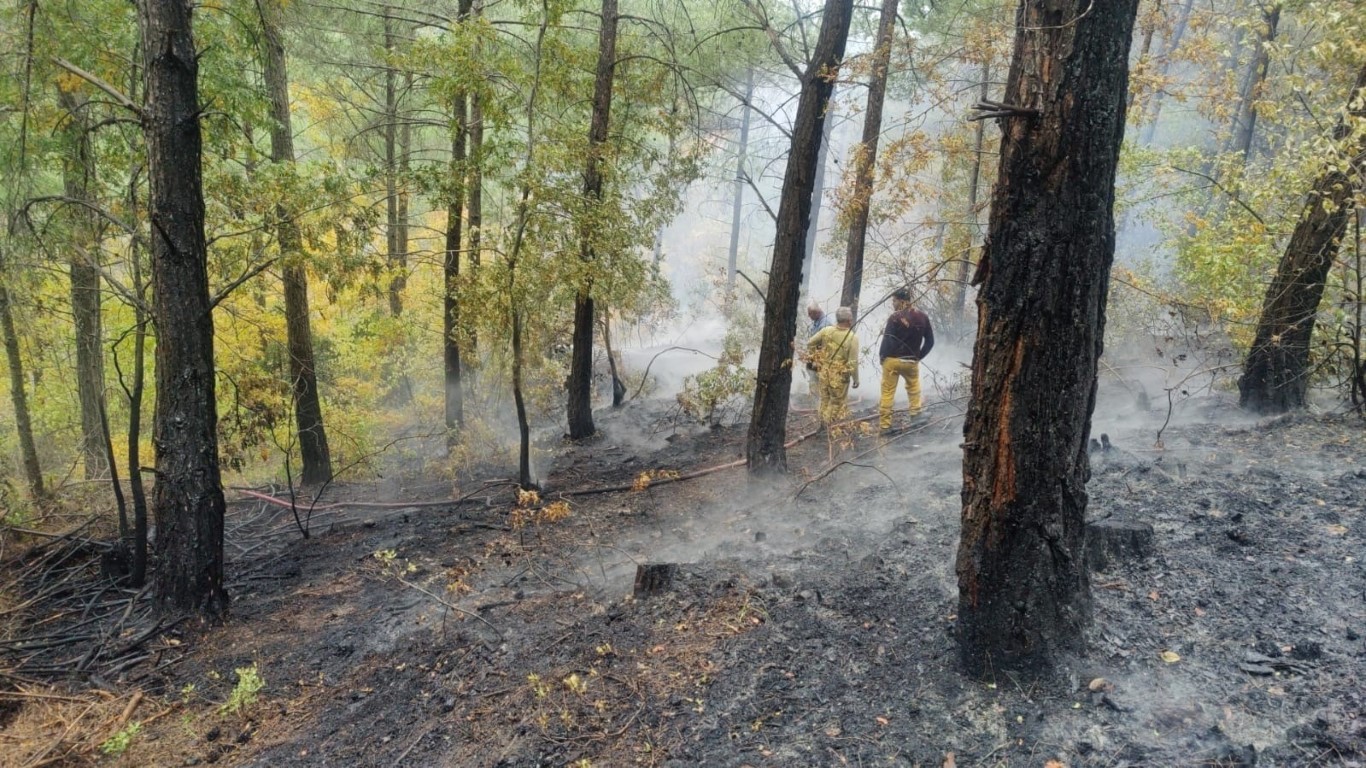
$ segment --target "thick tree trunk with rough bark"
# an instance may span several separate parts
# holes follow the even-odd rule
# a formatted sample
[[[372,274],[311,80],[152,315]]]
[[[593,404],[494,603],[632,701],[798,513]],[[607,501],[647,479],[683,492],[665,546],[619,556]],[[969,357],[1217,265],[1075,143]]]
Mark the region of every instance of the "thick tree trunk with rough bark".
[[[1308,389],[1310,348],[1318,307],[1325,289],[1325,282],[1354,209],[1353,196],[1361,186],[1366,164],[1361,158],[1366,151],[1366,137],[1358,132],[1353,139],[1353,122],[1366,120],[1366,66],[1359,74],[1349,102],[1349,118],[1338,123],[1334,135],[1341,150],[1317,180],[1266,293],[1256,334],[1239,381],[1241,406],[1259,413],[1279,413],[1305,406]]]
[[[282,204],[276,207],[276,232],[282,260],[289,369],[297,432],[303,465],[301,480],[305,485],[320,484],[332,478],[330,452],[322,415],[311,332],[307,277],[302,239],[293,211]],[[282,35],[279,0],[257,0],[263,30],[264,78],[271,104],[271,160],[279,164],[295,163],[287,65]]]
[[[746,457],[749,473],[786,472],[786,423],[791,391],[793,356],[792,343],[796,330],[801,277],[817,162],[821,145],[827,104],[834,87],[834,78],[843,59],[852,13],[852,0],[826,0],[820,33],[803,77],[776,223],[775,245],[770,269],[752,415],[747,438]]]
[[[101,307],[101,280],[99,268],[99,224],[94,214],[91,187],[95,180],[95,159],[90,139],[89,103],[69,92],[59,90],[59,100],[67,116],[66,133],[68,153],[63,160],[63,184],[65,196],[71,200],[71,225],[72,253],[69,268],[71,302],[76,344],[76,379],[81,420],[81,449],[85,479],[101,478],[110,471],[105,449],[101,415],[104,398]]]
[[[1088,440],[1103,338],[1109,275],[1114,253],[1114,182],[1124,130],[1127,64],[1138,0],[1112,0],[1102,8],[1089,0],[1022,0],[1018,10],[1015,49],[1003,101],[1023,111],[1003,120],[1001,155],[987,238],[979,268],[978,327],[964,435],[962,536],[957,561],[961,654],[969,673],[1044,673],[1065,653],[1081,651],[1092,608],[1084,545]]]
[[[602,154],[608,138],[615,66],[618,19],[617,0],[602,0],[600,33],[587,161],[583,187],[585,204],[591,209],[595,209],[603,194]],[[594,303],[591,275],[579,289],[575,301],[571,367],[568,383],[567,415],[570,439],[581,439],[591,436],[596,432],[592,412],[592,364],[594,327]],[[582,236],[581,259],[590,264],[596,257],[592,243],[592,231],[585,231]],[[589,210],[587,227],[597,226],[597,210]]]
[[[156,574],[155,601],[164,612],[190,611],[206,618],[222,617],[228,608],[223,573],[224,501],[218,457],[213,347],[213,323],[208,284],[201,169],[200,107],[197,89],[197,54],[192,33],[190,0],[140,0],[138,12],[145,80],[144,133],[146,139],[150,187],[151,256],[157,337],[156,352],[157,397],[154,441],[157,473],[153,503],[160,563]]]
[[[869,90],[861,143],[855,146],[851,160],[854,177],[854,183],[847,240],[841,304],[854,310],[856,318],[862,282],[867,229],[873,192],[874,174],[886,92],[889,66],[899,0],[883,0],[869,84]]]

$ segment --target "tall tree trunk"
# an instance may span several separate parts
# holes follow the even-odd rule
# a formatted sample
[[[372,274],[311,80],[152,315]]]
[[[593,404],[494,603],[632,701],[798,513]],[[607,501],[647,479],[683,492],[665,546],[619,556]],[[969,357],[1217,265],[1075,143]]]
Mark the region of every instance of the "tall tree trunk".
[[[852,0],[826,0],[821,28],[811,61],[803,76],[777,218],[775,244],[770,269],[752,415],[747,438],[746,459],[750,474],[786,471],[786,423],[792,380],[792,343],[796,330],[802,263],[827,103],[834,87],[834,76],[842,62],[852,14]]]
[[[9,289],[5,284],[3,255],[0,255],[0,329],[2,333],[8,363],[11,397],[24,472],[32,499],[41,499],[45,497],[45,490],[33,433],[26,391],[26,384],[18,336],[16,331]]]
[[[397,136],[396,209],[396,249],[399,269],[395,290],[395,298],[401,302],[402,294],[406,287],[410,241],[410,200],[409,185],[412,151],[412,124],[402,107],[404,99],[411,93],[413,84],[413,72],[404,72],[402,89],[395,104],[395,118],[398,122]]]
[[[390,14],[390,8],[385,5],[383,21],[383,38],[386,57],[384,79],[384,174],[386,198],[386,254],[393,273],[388,290],[391,313],[396,317],[402,313],[402,291],[405,283],[404,274],[406,270],[406,247],[399,242],[403,234],[400,215],[398,128],[399,117],[397,80],[398,74],[391,60],[396,51],[395,21]]]
[[[962,535],[957,560],[961,654],[967,670],[978,675],[1004,671],[1044,672],[1063,654],[1081,650],[1091,611],[1090,588],[1084,549],[1088,441],[1102,347],[1109,276],[1114,254],[1114,184],[1125,122],[1126,70],[1138,0],[1113,0],[1096,14],[1092,0],[1022,0],[1018,10],[1014,54],[1003,102],[1037,112],[1004,118],[998,181],[993,196],[988,234],[977,276],[984,281],[978,295],[978,328],[964,436]]]
[[[822,124],[822,138],[816,164],[811,197],[811,210],[804,241],[803,258],[801,269],[800,293],[805,294],[809,291],[810,280],[814,269],[814,256],[819,230],[820,215],[823,205],[824,184],[831,133],[831,121],[827,119]],[[833,88],[831,98],[833,101]]]
[[[85,479],[103,477],[110,469],[106,455],[101,418],[104,396],[99,249],[99,223],[94,217],[91,189],[95,179],[95,159],[90,139],[89,101],[78,98],[72,93],[59,89],[59,101],[67,116],[66,134],[68,153],[63,160],[63,186],[66,197],[87,205],[74,204],[71,210],[72,255],[69,267],[71,301],[76,343],[76,378],[81,420],[81,449]]]
[[[186,0],[141,0],[138,7],[146,91],[143,121],[149,167],[152,277],[157,336],[156,353],[157,394],[155,427],[156,477],[153,502],[160,564],[156,574],[155,599],[162,611],[189,611],[207,618],[222,617],[228,608],[223,576],[224,501],[218,458],[212,315],[208,286],[201,169],[200,107],[197,90],[197,58],[191,26],[191,3]]]
[[[742,113],[741,127],[737,151],[732,207],[732,219],[728,251],[727,274],[726,286],[728,294],[734,291],[738,265],[738,256],[744,192],[746,184],[745,166],[751,122],[752,103],[754,91],[754,72],[751,68],[746,71],[746,87]]]
[[[590,274],[586,276],[576,296],[571,367],[568,383],[567,413],[570,439],[581,439],[591,436],[596,432],[592,412],[592,371],[593,339],[595,329],[592,266],[596,256],[592,239],[600,218],[598,209],[603,195],[602,155],[608,138],[615,66],[618,19],[618,0],[602,0],[600,33],[587,161],[583,182],[584,199],[588,208],[582,240],[580,256]]]
[[[985,136],[985,121],[977,120],[974,139],[974,153],[970,178],[968,199],[965,213],[969,232],[966,252],[958,256],[959,264],[955,297],[955,308],[960,323],[965,327],[967,322],[967,299],[969,284],[972,249],[976,238],[979,219],[978,203]],[[979,101],[985,101],[989,98],[990,60],[983,59],[979,89]]]
[[[289,368],[297,431],[302,461],[302,482],[307,485],[319,484],[331,479],[332,473],[329,448],[320,403],[312,341],[305,254],[295,212],[282,203],[276,206],[276,232],[282,258],[287,341]],[[263,30],[264,78],[270,100],[271,119],[271,160],[278,164],[293,164],[295,160],[287,63],[282,33],[280,0],[256,0]]]
[[[1158,76],[1159,82],[1164,82],[1171,65],[1171,58],[1181,41],[1187,28],[1194,0],[1185,0],[1172,33],[1164,45]],[[1145,117],[1145,124],[1140,139],[1140,144],[1146,146],[1151,144],[1161,112],[1166,90],[1165,84],[1156,91],[1153,99],[1150,114]]]
[[[1270,46],[1277,33],[1281,7],[1278,3],[1264,13],[1264,28],[1241,88],[1233,132],[1230,142],[1230,150],[1240,153],[1244,164],[1249,161],[1257,120],[1257,101],[1261,96],[1269,68]]]
[[[139,588],[145,585],[148,565],[148,508],[140,455],[143,404],[145,388],[145,346],[150,319],[146,310],[147,284],[144,279],[142,246],[138,237],[131,237],[129,247],[129,259],[131,286],[137,299],[133,304],[134,320],[134,355],[131,385],[123,385],[122,371],[117,368],[117,354],[112,356],[128,401],[129,417],[127,436],[127,454],[130,488],[133,506],[133,544],[130,583]],[[142,168],[134,165],[130,170],[127,190],[128,222],[135,232],[142,232],[139,198],[139,178]],[[139,97],[142,74],[138,65],[139,56],[135,54],[130,68],[127,95],[136,101]]]
[[[129,407],[129,421],[127,437],[128,468],[133,509],[133,549],[130,581],[133,586],[140,587],[146,582],[148,554],[148,507],[142,477],[140,454],[142,410],[145,386],[145,346],[147,333],[148,317],[140,302],[134,305],[134,352],[132,380],[126,391]],[[130,244],[130,257],[132,286],[140,301],[145,297],[146,287],[143,281],[140,250],[135,237]],[[136,181],[130,183],[130,222],[136,227],[137,217]]]
[[[482,96],[476,92],[470,95],[469,145],[468,150],[468,174],[466,183],[468,232],[468,257],[471,282],[475,277],[475,272],[481,264],[482,220],[482,200],[483,124]],[[472,323],[468,336],[468,348],[463,360],[464,368],[462,372],[469,385],[473,387],[479,364],[477,330]],[[476,1],[475,10],[478,14],[480,3]]]
[[[854,183],[846,248],[841,304],[854,310],[856,317],[862,283],[867,229],[870,212],[877,152],[882,123],[882,117],[899,0],[883,0],[869,83],[869,90],[861,143],[854,148],[852,159]]]
[[[463,393],[461,380],[462,364],[459,340],[460,308],[458,298],[466,174],[466,144],[468,128],[467,96],[463,91],[455,94],[452,112],[452,125],[451,180],[453,187],[447,206],[447,224],[443,271],[444,282],[443,309],[444,409],[448,449],[457,443],[457,429],[463,426]],[[461,0],[458,11],[459,21],[465,22],[471,12],[473,0]]]
[[[1325,289],[1325,282],[1354,209],[1353,199],[1365,171],[1366,135],[1362,135],[1359,122],[1366,119],[1366,66],[1359,73],[1348,106],[1350,119],[1340,120],[1333,133],[1341,151],[1316,181],[1265,297],[1260,321],[1239,382],[1241,406],[1259,413],[1277,413],[1305,406],[1308,388],[1310,345],[1319,304]]]

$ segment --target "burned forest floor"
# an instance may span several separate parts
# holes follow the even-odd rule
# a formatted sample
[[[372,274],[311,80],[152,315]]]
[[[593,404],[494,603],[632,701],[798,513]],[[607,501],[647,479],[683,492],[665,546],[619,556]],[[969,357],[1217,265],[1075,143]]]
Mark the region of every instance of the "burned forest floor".
[[[1254,422],[1212,396],[1177,413],[1157,438],[1163,415],[1100,407],[1093,425],[1113,446],[1092,455],[1090,517],[1151,524],[1154,548],[1093,573],[1094,615],[1088,654],[1049,683],[965,677],[956,662],[955,629],[961,418],[948,404],[932,405],[916,424],[892,439],[862,430],[802,440],[789,450],[790,476],[761,484],[733,466],[743,450],[744,427],[658,431],[665,404],[643,400],[599,415],[600,437],[576,446],[551,440],[544,493],[520,503],[496,476],[457,487],[417,475],[329,488],[301,537],[289,508],[234,490],[228,516],[230,620],[217,628],[155,618],[140,595],[100,580],[100,552],[79,536],[11,543],[4,553],[12,634],[0,644],[0,765],[241,766],[1252,766],[1366,765],[1366,430],[1357,416],[1325,413]],[[632,596],[639,564],[674,564],[673,579],[655,596]],[[55,591],[23,578],[40,565],[67,586]],[[799,411],[789,426],[793,438],[812,432],[812,414]]]

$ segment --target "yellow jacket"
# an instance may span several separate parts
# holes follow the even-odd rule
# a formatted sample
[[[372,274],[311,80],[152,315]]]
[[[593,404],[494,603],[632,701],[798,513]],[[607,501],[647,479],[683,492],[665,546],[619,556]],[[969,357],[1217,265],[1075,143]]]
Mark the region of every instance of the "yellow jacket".
[[[856,336],[851,329],[830,326],[820,330],[809,340],[807,349],[811,360],[822,376],[849,376],[855,385],[859,385],[859,344]]]

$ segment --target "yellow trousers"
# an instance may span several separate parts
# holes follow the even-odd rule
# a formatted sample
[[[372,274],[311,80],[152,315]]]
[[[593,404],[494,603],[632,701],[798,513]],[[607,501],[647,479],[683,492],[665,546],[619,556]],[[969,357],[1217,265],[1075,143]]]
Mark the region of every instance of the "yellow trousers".
[[[909,414],[913,417],[918,415],[922,408],[922,402],[918,361],[895,358],[888,358],[883,361],[879,415],[881,429],[889,429],[892,425],[893,404],[899,378],[904,380],[909,403]]]
[[[844,420],[848,415],[847,401],[851,378],[849,375],[821,375],[819,379],[820,391],[820,403],[819,410],[822,423],[828,425]]]

